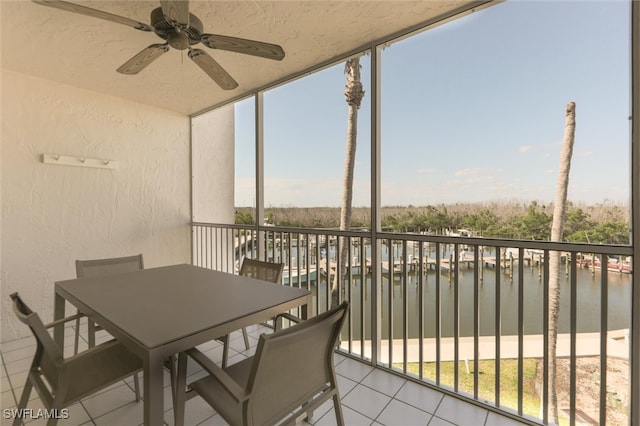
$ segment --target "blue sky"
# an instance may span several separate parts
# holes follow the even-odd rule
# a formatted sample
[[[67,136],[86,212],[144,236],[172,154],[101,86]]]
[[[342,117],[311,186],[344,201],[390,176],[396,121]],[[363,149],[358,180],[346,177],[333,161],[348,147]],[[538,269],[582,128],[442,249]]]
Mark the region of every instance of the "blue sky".
[[[503,3],[390,45],[381,52],[381,169],[383,205],[424,205],[445,203],[513,200],[550,202],[554,198],[566,103],[576,101],[576,134],[570,179],[569,200],[580,202],[626,201],[629,196],[630,77],[629,60],[629,4],[625,1],[514,1]],[[344,64],[339,64],[265,93],[265,205],[270,206],[340,206],[346,137],[347,106],[344,97]],[[253,205],[253,101],[245,101],[236,106],[236,206]],[[358,142],[354,206],[370,205],[370,95],[369,55],[361,58],[366,93],[359,114]]]

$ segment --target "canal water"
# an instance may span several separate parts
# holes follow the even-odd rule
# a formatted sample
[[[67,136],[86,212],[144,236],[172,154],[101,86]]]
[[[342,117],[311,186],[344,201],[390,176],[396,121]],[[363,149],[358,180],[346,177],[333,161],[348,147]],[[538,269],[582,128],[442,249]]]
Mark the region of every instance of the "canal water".
[[[404,282],[400,273],[394,273],[393,292],[389,292],[389,274],[383,274],[381,293],[382,299],[382,338],[389,338],[390,322],[393,328],[393,338],[401,338],[405,333],[405,326],[409,338],[417,338],[419,333],[420,312],[423,318],[424,338],[436,337],[436,328],[439,324],[441,337],[454,337],[455,296],[456,286],[446,273],[429,270],[422,275],[422,303],[420,303],[420,276],[415,272],[408,272]],[[478,322],[480,335],[518,335],[519,288],[517,263],[511,279],[506,269],[487,267],[482,268],[482,279],[478,283]],[[601,332],[601,272],[578,267],[576,272],[577,284],[577,298],[576,309],[578,333]],[[631,296],[631,275],[604,271],[607,275],[607,330],[629,329],[630,324]],[[525,264],[523,278],[523,329],[525,335],[542,334],[544,330],[543,315],[544,290],[538,267],[531,267]],[[350,286],[352,339],[360,339],[360,319],[364,318],[365,339],[370,339],[371,279],[369,273],[363,281],[361,275],[354,275]],[[474,270],[463,262],[458,269],[458,299],[459,337],[474,336]],[[560,288],[559,333],[570,333],[570,276],[562,274]],[[327,301],[326,276],[321,276],[320,283],[312,283],[311,289],[323,307]],[[496,331],[496,274],[500,274],[500,314],[499,329]],[[440,318],[438,322],[436,305],[438,301],[436,285],[439,289]],[[393,320],[389,320],[390,298],[392,302]],[[361,303],[360,293],[364,284],[364,303]],[[383,246],[383,259],[388,259],[386,251]],[[345,290],[345,295],[349,299],[349,292]],[[330,252],[330,258],[336,255]],[[403,318],[406,309],[407,315]]]

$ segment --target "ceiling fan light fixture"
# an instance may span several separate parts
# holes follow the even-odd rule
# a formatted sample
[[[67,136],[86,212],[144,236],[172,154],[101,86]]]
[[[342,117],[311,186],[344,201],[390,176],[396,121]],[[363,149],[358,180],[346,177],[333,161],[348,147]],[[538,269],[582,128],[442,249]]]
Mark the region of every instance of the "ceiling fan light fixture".
[[[180,31],[176,31],[168,35],[167,41],[172,48],[179,50],[183,50],[187,49],[190,45],[190,40],[187,34]]]

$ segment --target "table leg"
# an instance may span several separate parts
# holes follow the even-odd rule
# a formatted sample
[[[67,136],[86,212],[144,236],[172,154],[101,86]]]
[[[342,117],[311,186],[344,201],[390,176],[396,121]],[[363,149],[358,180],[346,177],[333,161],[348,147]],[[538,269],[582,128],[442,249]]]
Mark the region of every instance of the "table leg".
[[[150,353],[144,363],[144,425],[151,426],[162,425],[164,420],[163,399],[164,386],[163,377],[163,357]]]
[[[88,347],[90,348],[95,346],[96,345],[95,341],[96,325],[94,322],[89,319],[88,320]]]
[[[311,311],[311,305],[313,301],[311,294],[310,293],[308,297],[307,295],[307,300],[306,304],[302,305],[301,308],[301,317],[304,321],[305,320],[309,319],[309,314]]]
[[[54,303],[54,321],[61,319],[65,317],[65,299],[61,296],[55,292]],[[64,323],[61,323],[53,327],[54,340],[56,344],[61,351],[64,351]]]

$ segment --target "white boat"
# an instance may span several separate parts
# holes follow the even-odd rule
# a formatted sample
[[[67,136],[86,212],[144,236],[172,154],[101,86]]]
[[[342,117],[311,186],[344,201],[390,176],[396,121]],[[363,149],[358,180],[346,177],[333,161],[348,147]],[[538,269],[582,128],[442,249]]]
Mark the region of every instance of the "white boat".
[[[295,268],[288,269],[290,268],[285,267],[283,274],[282,280],[284,285],[295,285],[305,283],[308,281],[314,282],[317,281],[317,270],[312,270],[308,271],[306,268],[299,269]]]

